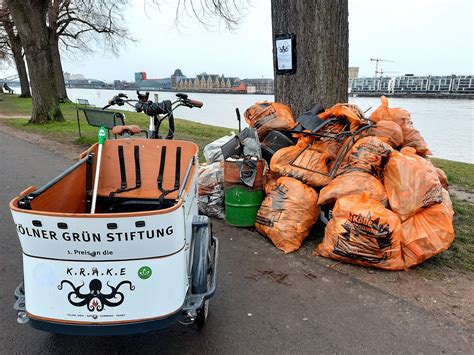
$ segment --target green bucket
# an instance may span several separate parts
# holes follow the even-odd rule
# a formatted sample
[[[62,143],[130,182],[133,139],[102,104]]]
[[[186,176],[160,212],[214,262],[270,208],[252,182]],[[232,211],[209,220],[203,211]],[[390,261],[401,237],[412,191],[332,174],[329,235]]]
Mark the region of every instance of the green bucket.
[[[225,191],[225,210],[226,222],[231,225],[241,227],[252,227],[255,225],[256,215],[264,197],[264,193],[262,189],[250,189],[244,186],[236,186],[228,187]]]

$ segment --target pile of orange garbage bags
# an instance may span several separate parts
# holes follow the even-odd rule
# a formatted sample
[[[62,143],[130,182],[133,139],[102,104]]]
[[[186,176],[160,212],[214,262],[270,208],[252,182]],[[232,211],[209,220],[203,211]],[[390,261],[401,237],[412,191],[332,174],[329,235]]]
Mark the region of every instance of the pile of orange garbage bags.
[[[448,181],[443,171],[433,166],[428,157],[431,153],[419,131],[414,126],[409,112],[399,108],[389,108],[387,97],[381,97],[381,104],[367,119],[355,104],[337,104],[318,115],[320,120],[328,120],[317,136],[303,132],[294,135],[298,140],[295,145],[280,149],[273,156],[269,165],[270,169],[266,176],[265,197],[256,218],[256,229],[271,240],[276,247],[287,253],[298,250],[314,228],[320,225],[324,228],[324,238],[314,251],[317,255],[355,264],[389,270],[403,270],[419,264],[449,248],[454,239],[453,218],[454,213],[448,191]],[[292,131],[298,125],[289,107],[281,104],[264,102],[255,104],[245,112],[246,121],[252,127],[256,127],[263,137],[273,129]],[[318,221],[322,211],[329,211],[330,218],[326,225]]]

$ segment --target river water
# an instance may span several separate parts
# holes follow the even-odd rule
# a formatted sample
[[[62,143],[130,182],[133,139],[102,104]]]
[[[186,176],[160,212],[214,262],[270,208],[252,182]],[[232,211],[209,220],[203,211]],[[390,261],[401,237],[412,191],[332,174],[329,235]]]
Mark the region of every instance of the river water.
[[[422,134],[434,156],[451,160],[474,163],[474,100],[446,99],[423,99],[391,98],[390,107],[400,107],[410,111],[415,126]],[[203,93],[189,93],[190,98],[205,102],[203,108],[199,109],[178,108],[174,116],[202,123],[232,128],[238,128],[235,112],[236,106],[240,109],[244,126],[243,111],[257,101],[267,100],[273,101],[273,95],[218,94]],[[72,88],[68,90],[69,98],[75,102],[78,98],[88,99],[90,103],[99,106],[104,106],[110,98],[120,91],[93,89],[78,89]],[[356,104],[364,111],[371,108],[366,115],[367,116],[379,105],[380,100],[376,98],[355,97],[350,98],[350,102]],[[169,92],[157,92],[160,100],[171,99],[175,98],[175,93]],[[121,90],[132,98],[136,98],[135,91]],[[128,106],[124,106],[123,109],[134,110]],[[150,96],[152,100],[155,92],[151,92]],[[145,115],[143,126],[147,124]]]

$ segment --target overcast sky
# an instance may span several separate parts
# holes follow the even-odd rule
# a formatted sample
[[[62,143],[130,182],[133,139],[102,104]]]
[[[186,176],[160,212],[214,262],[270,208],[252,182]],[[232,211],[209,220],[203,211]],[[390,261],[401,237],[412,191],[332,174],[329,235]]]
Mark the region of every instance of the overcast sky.
[[[146,70],[149,78],[169,77],[175,68],[180,68],[186,76],[193,76],[202,72],[221,74],[243,78],[273,77],[270,0],[253,0],[238,28],[230,34],[222,25],[207,31],[194,18],[182,18],[183,26],[175,27],[175,0],[166,0],[160,7],[159,11],[155,8],[145,12],[143,0],[133,0],[127,9],[126,16],[130,30],[138,42],[125,44],[117,57],[106,53],[100,48],[93,54],[85,56],[69,56],[64,59],[64,70],[73,73],[83,73],[86,77],[109,81],[116,79],[133,80],[133,72]],[[473,74],[474,41],[473,14],[474,0],[349,0],[350,66],[360,66],[359,76],[373,76],[374,64],[369,58],[383,58],[395,61],[381,64],[384,71],[420,74]]]

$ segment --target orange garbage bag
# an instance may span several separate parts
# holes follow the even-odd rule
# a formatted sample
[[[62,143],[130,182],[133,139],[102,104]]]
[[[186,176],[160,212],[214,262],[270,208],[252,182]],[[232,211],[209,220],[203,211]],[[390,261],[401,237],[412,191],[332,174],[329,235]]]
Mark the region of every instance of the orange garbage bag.
[[[455,237],[453,225],[453,219],[454,211],[453,211],[449,195],[443,188],[443,202],[435,204],[422,210],[402,223],[402,228],[403,236],[402,249],[406,267],[408,268],[420,264],[426,260],[448,249],[452,243]]]
[[[396,123],[401,127],[405,124],[406,121],[410,119],[411,116],[409,112],[403,109],[399,108],[389,108],[388,98],[382,95],[380,99],[382,104],[371,114],[369,118],[373,121],[378,122],[382,120],[387,120],[392,121]]]
[[[435,167],[435,171],[437,172],[438,176],[439,179],[441,184],[444,189],[449,190],[448,178],[447,177],[445,173],[442,169]]]
[[[369,197],[367,193],[346,196],[338,199],[333,210],[333,217],[326,226],[325,233],[322,243],[318,245],[315,251],[318,255],[355,264],[389,270],[401,270],[405,267],[402,255],[401,246],[402,234],[400,220],[396,214],[386,208],[379,202]]]
[[[330,154],[331,159],[335,159],[341,147],[343,146],[344,142],[329,138],[330,137],[320,137],[314,141],[312,148],[320,152],[326,152]],[[342,132],[345,126],[344,122],[334,122],[326,125],[317,132],[322,135],[327,135],[333,137]]]
[[[432,155],[432,152],[429,150],[426,142],[417,129],[415,129],[411,120],[407,120],[407,121],[402,127],[403,134],[404,138],[403,147],[410,147],[415,148],[417,154],[424,156],[428,155]]]
[[[433,165],[427,160],[417,155],[414,148],[407,147],[398,152],[394,151],[385,167],[384,174],[384,184],[391,209],[396,212],[402,221],[404,221],[421,210],[434,204],[442,202],[442,187]]]
[[[264,184],[264,188],[265,194],[267,194],[272,190],[273,190],[279,177],[278,174],[275,173],[270,170],[268,170],[264,176],[264,180],[263,178]]]
[[[449,189],[449,185],[447,176],[445,172],[441,169],[435,166],[434,165],[431,160],[427,159],[427,161],[433,168],[436,172],[443,188],[444,189],[448,191]]]
[[[402,145],[404,141],[403,133],[402,129],[396,122],[387,120],[380,120],[371,128],[369,130],[368,134],[374,136],[378,138],[382,141],[388,144],[393,148],[396,148]]]
[[[315,146],[307,143],[309,138],[305,137],[301,137],[298,141],[297,145],[280,149],[274,154],[270,162],[270,170],[282,176],[287,176],[295,178],[313,187],[324,186],[330,182],[332,178],[325,174],[329,174],[329,167],[331,159],[330,153],[318,151]]]
[[[325,120],[334,116],[335,117],[342,119],[350,123],[350,130],[352,131],[356,130],[361,123],[361,118],[359,118],[357,114],[353,112],[353,111],[350,107],[341,105],[342,104],[337,104],[332,107],[328,109],[318,115],[321,119]]]
[[[382,182],[373,176],[367,173],[359,171],[353,171],[338,176],[334,179],[326,186],[322,188],[319,194],[318,204],[320,205],[330,204],[334,202],[338,199],[344,196],[366,192],[367,192],[370,197],[380,202],[386,207],[388,204],[387,195]]]
[[[335,140],[328,137],[316,137],[311,135],[307,135],[303,132],[304,133],[294,133],[292,137],[298,138],[298,146],[303,148],[311,144],[313,149],[319,152],[324,152],[328,153],[331,159],[334,159],[337,155],[344,142]],[[344,125],[336,122],[332,125],[330,125],[317,133],[324,134],[328,134],[335,135],[341,131]]]
[[[361,109],[357,105],[349,103],[339,103],[332,106],[335,107],[340,106],[344,106],[350,109],[354,114],[361,119],[365,119],[364,114]]]
[[[371,114],[370,119],[376,122],[383,120],[388,120],[397,123],[402,129],[404,140],[402,146],[414,147],[419,155],[430,155],[431,153],[428,148],[426,143],[419,131],[414,128],[410,113],[404,109],[398,108],[389,108],[388,104],[388,100],[385,96],[381,96],[381,105]]]
[[[297,124],[294,118],[293,112],[291,110],[288,106],[280,103],[264,101],[262,102],[258,102],[247,109],[244,114],[245,119],[248,125],[252,128],[256,128],[260,141],[262,141],[271,130],[292,130]]]
[[[318,140],[313,144],[312,149],[322,153],[324,152],[328,154],[331,160],[335,159],[337,155],[343,144],[343,142],[341,142],[334,140],[322,138],[321,140]]]
[[[392,151],[391,146],[383,142],[376,137],[368,136],[360,139],[354,144],[349,153],[345,158],[338,170],[338,174],[343,174],[352,171],[362,171],[373,175],[378,178],[383,178],[383,168],[387,161]]]
[[[311,229],[318,219],[319,213],[319,208],[317,202],[318,197],[316,191],[296,179],[287,177],[282,177],[277,180],[276,186],[267,194],[258,212],[256,219],[256,229],[262,234],[270,238],[274,245],[286,253],[292,252],[298,250],[303,242],[309,234]]]

